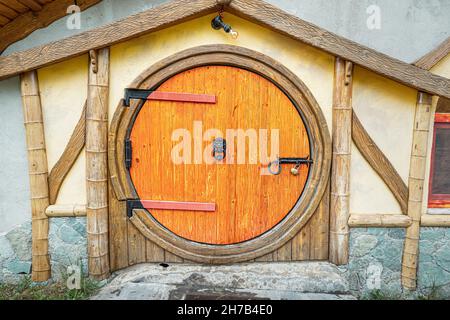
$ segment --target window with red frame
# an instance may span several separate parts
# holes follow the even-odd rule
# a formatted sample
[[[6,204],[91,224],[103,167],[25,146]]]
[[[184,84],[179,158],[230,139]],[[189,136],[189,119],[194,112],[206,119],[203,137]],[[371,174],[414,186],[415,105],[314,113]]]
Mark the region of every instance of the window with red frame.
[[[430,183],[429,186],[429,208],[450,208],[450,101],[441,98],[437,107],[437,112],[435,116],[435,121],[433,137],[433,142],[431,158]]]

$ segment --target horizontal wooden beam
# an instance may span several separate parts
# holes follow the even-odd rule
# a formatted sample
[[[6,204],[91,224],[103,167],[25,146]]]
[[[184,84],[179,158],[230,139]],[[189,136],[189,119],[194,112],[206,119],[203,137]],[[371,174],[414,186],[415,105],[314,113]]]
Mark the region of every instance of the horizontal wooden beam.
[[[212,212],[216,210],[216,204],[214,203],[189,202],[169,201],[145,200],[140,201],[144,208],[149,209],[172,210],[195,211],[199,211]]]
[[[425,214],[427,215],[422,215],[421,220],[421,226],[426,227],[450,227],[450,215],[437,215]]]
[[[2,79],[28,71],[40,68],[44,66],[87,53],[91,50],[98,49],[136,37],[168,27],[172,25],[216,11],[218,7],[216,0],[177,0],[164,4],[143,12],[128,17],[122,20],[97,28],[72,36],[27,50],[0,57],[0,79]]]
[[[68,204],[70,205],[52,205],[48,207],[47,208],[45,212],[48,218],[49,217],[77,217],[86,216],[86,205]]]
[[[435,75],[425,70],[396,59],[320,28],[293,15],[287,13],[277,7],[260,0],[233,0],[229,6],[229,10],[233,13],[241,17],[255,22],[293,38],[347,60],[359,65],[381,75],[413,88],[440,96],[450,97],[450,79]]]
[[[348,223],[350,227],[407,227],[411,225],[412,221],[410,217],[406,215],[396,214],[351,214],[349,218]]]

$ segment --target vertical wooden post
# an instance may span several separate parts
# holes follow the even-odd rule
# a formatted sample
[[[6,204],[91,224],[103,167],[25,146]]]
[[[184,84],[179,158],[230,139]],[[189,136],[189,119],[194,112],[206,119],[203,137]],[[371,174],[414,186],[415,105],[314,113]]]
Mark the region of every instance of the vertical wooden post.
[[[412,224],[406,230],[406,236],[403,249],[402,270],[402,286],[413,291],[416,287],[416,277],[419,247],[420,224],[421,220],[424,182],[426,167],[426,159],[428,147],[429,131],[431,117],[431,113],[432,96],[423,92],[419,92],[416,106],[413,133],[413,138],[410,165],[410,169],[408,185],[409,192],[408,201],[408,215],[412,220]]]
[[[88,263],[90,276],[96,279],[104,279],[108,277],[110,272],[109,257],[108,228],[108,183],[107,150],[108,126],[109,70],[109,48],[101,49],[98,52],[90,51],[90,57],[88,87],[88,94],[86,112],[86,163],[87,213],[88,255]]]
[[[338,265],[345,264],[348,262],[349,230],[348,224],[349,212],[349,198],[351,150],[352,142],[351,136],[352,120],[352,98],[353,76],[353,67],[352,63],[341,58],[337,57],[335,61],[334,88],[333,99],[332,150],[332,163],[331,184],[330,207],[330,261]]]
[[[50,261],[48,251],[48,238],[49,222],[47,217],[45,211],[49,204],[48,173],[48,165],[47,161],[43,119],[39,90],[37,71],[31,71],[21,75],[21,91],[23,106],[24,121],[26,133],[31,198],[32,230],[32,280],[39,282],[48,280],[51,275]]]

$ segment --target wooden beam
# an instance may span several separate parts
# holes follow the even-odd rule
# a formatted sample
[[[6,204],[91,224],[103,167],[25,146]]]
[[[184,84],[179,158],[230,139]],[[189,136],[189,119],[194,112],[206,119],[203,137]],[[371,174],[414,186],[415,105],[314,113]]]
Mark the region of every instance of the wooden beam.
[[[419,243],[420,227],[422,212],[423,191],[426,168],[426,161],[428,146],[429,132],[432,110],[431,111],[432,96],[425,93],[419,92],[417,101],[413,131],[413,137],[410,166],[409,180],[408,215],[412,220],[411,226],[406,229],[406,234],[403,251],[402,268],[402,286],[413,291],[416,287],[417,265],[418,261]]]
[[[89,66],[88,89],[88,94],[86,112],[86,178],[87,200],[87,224],[88,246],[88,264],[90,276],[96,279],[106,279],[110,274],[109,255],[108,226],[108,177],[107,154],[108,124],[109,67],[109,48],[99,50],[97,54],[91,54]],[[95,68],[98,72],[93,72]]]
[[[75,204],[71,205],[51,205],[46,209],[45,214],[46,212],[47,217],[51,218],[62,217],[81,217],[86,216],[86,205],[80,205]]]
[[[49,279],[51,275],[50,261],[48,251],[48,239],[49,223],[45,211],[49,205],[48,172],[43,119],[37,73],[36,71],[21,74],[21,90],[28,155],[31,198],[32,232],[32,277],[33,281],[41,282]]]
[[[388,56],[334,34],[289,14],[274,6],[260,0],[234,0],[224,9],[244,18],[257,23],[300,41],[362,66],[370,70],[408,86],[433,94],[450,98],[450,80],[433,74],[427,71]],[[47,44],[0,58],[0,80],[26,71],[35,69],[86,53],[90,50],[104,47],[152,32],[216,11],[220,7],[215,0],[177,0],[164,4],[114,23]]]
[[[53,167],[50,173],[49,178],[50,204],[54,204],[56,202],[59,191],[62,184],[65,178],[69,174],[70,170],[75,163],[85,144],[86,122],[86,103],[83,108],[82,114],[77,124],[65,149],[58,161]]]
[[[450,215],[447,214],[437,215],[426,214],[421,216],[421,226],[428,227],[450,227]]]
[[[411,218],[409,216],[400,214],[351,214],[348,223],[350,227],[365,227],[363,228],[372,227],[390,227],[388,228],[397,227],[401,227],[405,228],[410,226],[412,222]]]
[[[36,30],[48,26],[53,22],[67,15],[67,8],[75,2],[72,0],[59,0],[57,1],[53,1],[48,3],[43,6],[42,10],[36,12],[30,11],[22,14],[0,29],[2,36],[0,39],[0,53],[10,45],[24,38]],[[82,11],[100,2],[102,0],[78,0],[77,4]]]
[[[197,17],[214,12],[218,7],[215,0],[179,0],[163,4],[152,9],[133,15],[122,20],[57,41],[20,52],[14,53],[7,56],[0,57],[0,80],[26,71],[40,68],[44,66],[87,53],[91,50],[107,47],[113,44],[120,42],[182,22]]]
[[[275,6],[260,0],[233,0],[230,4],[228,10],[241,17],[255,22],[312,46],[318,48],[368,69],[374,72],[410,87],[437,95],[448,97],[450,96],[450,80],[445,78],[434,75],[427,71],[391,57],[320,28],[293,15],[287,13]]]
[[[414,65],[418,67],[426,70],[430,70],[432,68],[450,53],[450,37],[449,37],[444,41],[437,47],[415,62]]]
[[[335,64],[333,102],[332,150],[333,154],[331,178],[330,215],[330,261],[338,265],[345,264],[348,262],[349,230],[348,226],[349,210],[350,184],[351,140],[352,118],[352,108],[353,66],[351,62],[336,57]]]
[[[369,135],[359,120],[355,112],[353,110],[352,131],[352,138],[359,151],[389,188],[399,204],[403,213],[407,214],[408,188],[393,166]]]

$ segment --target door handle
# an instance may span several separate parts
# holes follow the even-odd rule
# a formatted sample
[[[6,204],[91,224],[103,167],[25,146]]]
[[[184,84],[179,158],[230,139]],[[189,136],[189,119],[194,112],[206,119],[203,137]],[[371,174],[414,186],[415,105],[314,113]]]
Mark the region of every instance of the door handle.
[[[304,158],[279,158],[276,160],[269,163],[268,167],[268,171],[273,175],[279,175],[281,172],[283,163],[284,164],[293,164],[296,166],[290,170],[293,175],[298,175],[298,169],[301,165],[305,164],[308,166],[312,164],[313,160],[308,157]],[[276,167],[276,169],[273,168]]]

